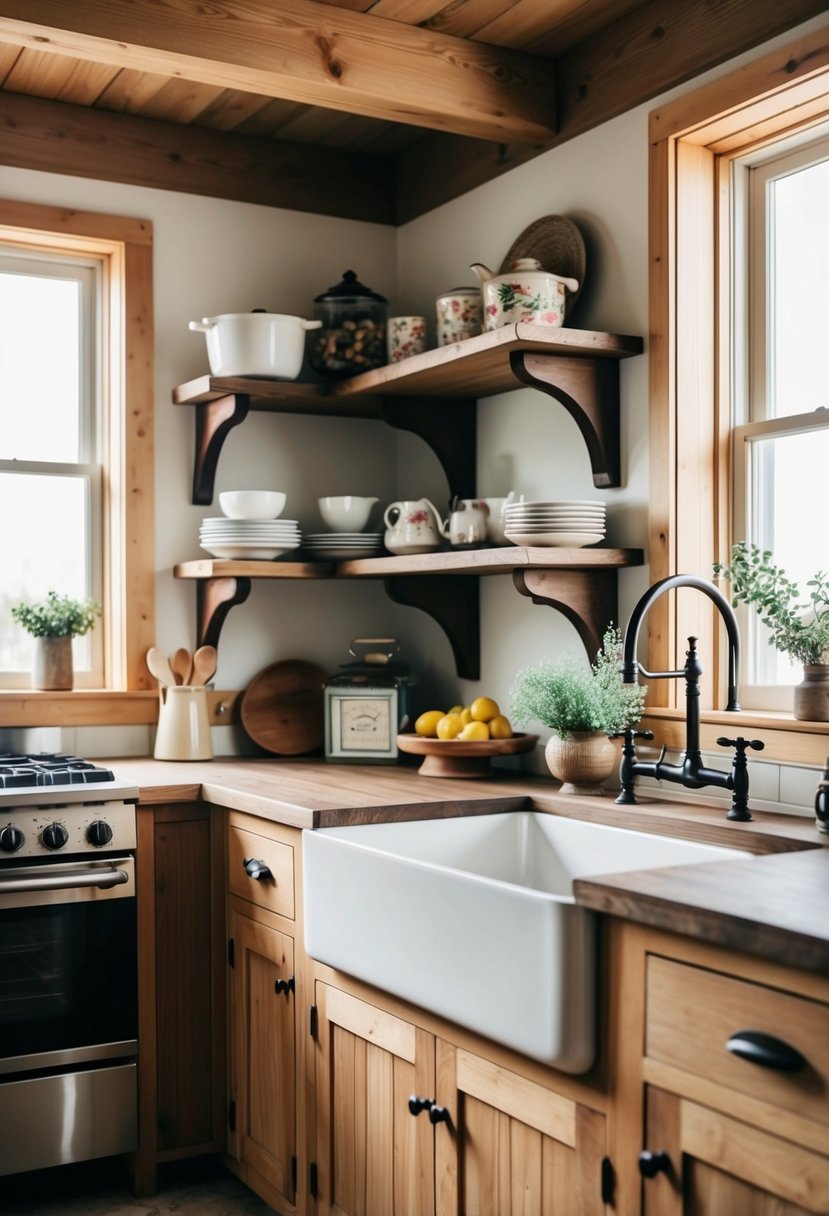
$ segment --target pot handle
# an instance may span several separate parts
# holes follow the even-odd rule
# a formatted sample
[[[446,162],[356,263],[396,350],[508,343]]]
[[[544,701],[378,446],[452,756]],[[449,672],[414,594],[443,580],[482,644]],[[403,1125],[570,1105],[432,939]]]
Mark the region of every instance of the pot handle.
[[[322,320],[302,320],[301,325],[304,330],[308,330],[320,328],[322,325]]]
[[[191,331],[196,332],[206,333],[215,326],[215,321],[205,318],[201,321],[190,321],[188,327]]]
[[[572,278],[555,275],[554,277],[565,286],[565,288],[571,292],[576,292],[579,288],[579,284],[577,280]]]

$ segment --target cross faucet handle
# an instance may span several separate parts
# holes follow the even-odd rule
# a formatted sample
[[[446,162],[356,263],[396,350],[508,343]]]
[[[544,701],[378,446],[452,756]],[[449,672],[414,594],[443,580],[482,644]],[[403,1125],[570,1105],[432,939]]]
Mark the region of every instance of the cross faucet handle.
[[[744,755],[748,748],[758,751],[764,750],[764,743],[756,739],[747,739],[741,736],[734,739],[730,739],[726,737],[719,737],[716,741],[719,746],[735,748],[739,755]]]

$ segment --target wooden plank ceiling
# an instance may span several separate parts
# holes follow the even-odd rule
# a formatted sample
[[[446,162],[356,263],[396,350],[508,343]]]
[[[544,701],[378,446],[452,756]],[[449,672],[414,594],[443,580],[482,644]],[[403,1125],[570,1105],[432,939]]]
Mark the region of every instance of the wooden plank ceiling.
[[[827,8],[814,0],[651,0],[254,0],[0,0],[0,163],[127,182],[388,223],[401,223]]]

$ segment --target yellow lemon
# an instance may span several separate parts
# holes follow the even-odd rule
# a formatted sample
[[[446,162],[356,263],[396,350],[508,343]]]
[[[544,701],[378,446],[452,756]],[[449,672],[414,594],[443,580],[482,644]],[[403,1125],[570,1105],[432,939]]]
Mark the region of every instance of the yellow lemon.
[[[460,716],[462,725],[464,726],[472,721],[471,709],[468,707],[464,707],[461,711]]]
[[[496,739],[507,739],[511,738],[513,733],[511,725],[507,717],[499,714],[488,723],[491,738]]]
[[[415,733],[424,737],[435,737],[437,724],[444,715],[442,710],[431,710],[423,713],[418,717],[415,723]]]
[[[453,706],[448,710],[446,711],[447,715],[456,714],[460,714],[463,710],[463,706],[459,704]]]
[[[458,738],[464,741],[484,741],[488,740],[490,736],[489,727],[485,722],[474,720],[466,724],[463,728]]]
[[[500,708],[495,700],[486,696],[480,696],[475,699],[470,706],[471,718],[476,721],[484,722],[488,722],[500,715]]]
[[[445,715],[437,722],[436,729],[437,738],[443,740],[451,740],[455,739],[462,729],[462,725],[459,712],[450,712]]]

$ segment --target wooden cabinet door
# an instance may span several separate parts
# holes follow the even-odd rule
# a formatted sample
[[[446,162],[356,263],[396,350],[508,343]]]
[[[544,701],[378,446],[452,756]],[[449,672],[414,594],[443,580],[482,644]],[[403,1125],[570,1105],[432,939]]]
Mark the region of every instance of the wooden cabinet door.
[[[449,1112],[449,1122],[435,1127],[437,1194],[437,1216],[595,1216],[606,1211],[602,1197],[602,1162],[605,1155],[605,1116],[480,1057],[437,1039],[437,1103]]]
[[[316,1062],[317,1122],[317,1216],[434,1216],[434,1130],[425,1113],[413,1118],[407,1106],[410,1095],[434,1098],[434,1037],[413,1025],[319,980],[316,986],[317,1021]]]
[[[803,1216],[829,1212],[829,1158],[686,1099],[649,1087],[647,1102],[647,1148],[653,1153],[666,1153],[671,1165],[643,1182],[645,1216]]]
[[[296,1008],[295,985],[285,986],[294,976],[294,942],[292,937],[234,912],[229,919],[234,958],[231,973],[231,1009],[232,1031],[231,1092],[235,1115],[231,1152],[265,1179],[284,1203],[280,1210],[295,1210],[297,1136],[296,1105],[297,1068],[296,1059]]]

